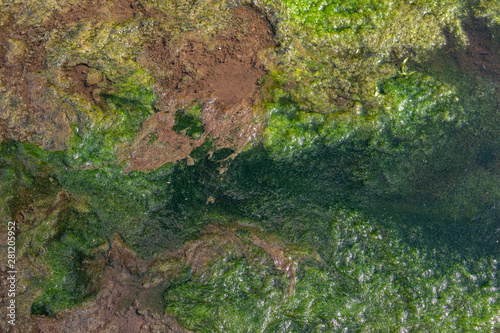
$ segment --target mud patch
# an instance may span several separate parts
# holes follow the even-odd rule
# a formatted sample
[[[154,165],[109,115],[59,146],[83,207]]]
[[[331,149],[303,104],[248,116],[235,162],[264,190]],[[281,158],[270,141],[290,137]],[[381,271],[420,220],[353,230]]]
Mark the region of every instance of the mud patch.
[[[70,6],[66,6],[46,19],[44,25],[34,26],[17,25],[11,16],[4,19],[4,23],[0,28],[0,116],[0,140],[16,140],[34,143],[46,150],[65,150],[68,140],[72,134],[68,118],[63,109],[54,98],[51,86],[48,82],[53,74],[50,69],[46,68],[47,44],[54,36],[54,31],[63,30],[81,21],[90,21],[94,24],[104,21],[123,21],[134,17],[135,13],[140,10],[135,0],[109,2],[98,0],[96,1],[86,1]],[[89,78],[93,70],[85,65],[79,65],[62,72],[70,82],[69,93],[82,95],[86,99],[101,106],[98,75]]]
[[[94,68],[92,68],[85,64],[81,64],[71,67],[63,71],[63,74],[73,83],[69,89],[69,93],[81,95],[86,99],[100,105],[101,101],[100,95],[101,91],[99,87],[106,83],[106,79],[101,72]]]
[[[193,163],[190,155],[194,149],[202,145],[206,139],[212,140],[215,145],[214,149],[230,148],[238,152],[260,133],[263,127],[260,111],[251,105],[245,104],[238,104],[230,108],[220,109],[212,102],[203,103],[200,118],[203,125],[203,132],[196,136],[190,136],[186,130],[176,132],[176,115],[180,112],[185,112],[190,106],[194,97],[188,96],[182,98],[178,95],[168,99],[164,99],[158,102],[157,106],[161,111],[149,117],[143,124],[142,128],[132,143],[127,143],[117,148],[117,157],[121,163],[128,163],[124,171],[129,172],[134,170],[143,171],[154,170],[165,164],[188,158],[188,163]]]
[[[216,36],[209,42],[195,39],[189,39],[179,46],[173,49],[168,37],[163,37],[144,49],[145,53],[143,59],[144,64],[158,74],[158,78],[162,86],[173,91],[204,99],[215,99],[219,107],[230,107],[242,102],[253,103],[258,91],[258,79],[265,74],[265,69],[260,63],[258,55],[259,51],[275,45],[269,23],[259,14],[250,8],[240,7],[232,11],[234,25]]]
[[[267,72],[259,60],[259,52],[275,45],[269,24],[262,16],[250,8],[240,7],[232,11],[234,22],[230,27],[213,37],[211,41],[198,40],[193,37],[188,38],[178,47],[173,47],[167,37],[161,38],[144,49],[144,54],[141,61],[155,76],[161,87],[156,91],[159,97],[156,108],[160,111],[145,121],[140,132],[132,143],[118,147],[117,154],[120,161],[127,164],[126,172],[134,170],[146,171],[155,169],[166,163],[174,162],[186,158],[192,163],[189,155],[207,139],[211,139],[215,144],[215,149],[229,148],[237,152],[259,134],[263,127],[262,113],[254,106],[260,100],[258,79]],[[199,128],[204,130],[194,133],[175,131],[176,115],[190,107],[194,103],[198,103],[201,108]]]
[[[172,281],[181,277],[186,268],[199,277],[206,272],[210,264],[231,253],[243,256],[249,263],[262,261],[261,250],[266,252],[270,263],[289,277],[290,283],[288,290],[289,295],[293,292],[296,262],[287,256],[292,253],[285,250],[277,239],[270,238],[254,228],[236,225],[227,227],[210,225],[202,231],[203,235],[198,239],[188,242],[174,252],[165,252],[152,259],[139,259],[131,250],[127,249],[123,241],[118,237],[114,238],[107,257],[100,259],[100,266],[105,265],[99,285],[99,291],[95,299],[71,310],[65,310],[58,313],[56,318],[32,316],[34,332],[69,332],[73,333],[94,332],[140,333],[153,332],[189,332],[173,319],[164,313],[163,293]],[[243,231],[243,235],[237,235]]]
[[[141,11],[140,7],[137,1],[131,0],[118,0],[111,2],[100,0],[86,0],[75,5],[64,8],[60,13],[56,13],[51,20],[47,20],[46,27],[49,29],[58,28],[71,25],[83,21],[89,21],[93,22],[104,21],[112,21],[121,22],[133,18],[137,12]]]
[[[108,2],[99,0],[86,1],[70,6],[66,6],[46,19],[44,25],[34,26],[17,25],[12,14],[3,20],[4,24],[0,28],[0,91],[4,98],[0,99],[0,140],[6,140],[10,139],[31,142],[36,144],[47,150],[64,150],[71,131],[65,115],[56,107],[42,98],[48,85],[47,80],[41,78],[46,77],[46,62],[47,48],[46,44],[54,31],[61,30],[79,22],[88,20],[94,23],[101,21],[116,21],[120,22],[134,17],[135,13],[141,10],[135,0]],[[99,101],[88,83],[87,86],[81,76],[85,69],[78,65],[74,72],[69,74],[76,84],[74,89],[90,100]]]
[[[84,95],[89,101],[92,97],[92,87],[86,84],[87,77],[91,69],[88,65],[81,64],[65,71],[65,74],[74,82],[73,91],[74,92]]]
[[[110,9],[110,13],[114,20],[119,22],[124,21],[130,19],[134,17],[135,13],[139,12],[139,6],[138,2],[132,0],[130,1],[116,0]]]
[[[164,315],[161,302],[152,312],[150,308],[141,305],[144,298],[154,298],[155,294],[161,294],[161,290],[146,291],[142,288],[138,275],[145,272],[151,261],[138,259],[133,252],[127,249],[121,240],[115,237],[112,248],[108,254],[107,265],[100,283],[100,291],[95,300],[76,309],[63,311],[57,314],[57,318],[52,318],[37,316],[32,317],[39,332],[47,333],[58,332],[84,333],[89,332],[143,333],[156,332],[168,332],[179,333],[190,332],[183,328],[173,319]]]

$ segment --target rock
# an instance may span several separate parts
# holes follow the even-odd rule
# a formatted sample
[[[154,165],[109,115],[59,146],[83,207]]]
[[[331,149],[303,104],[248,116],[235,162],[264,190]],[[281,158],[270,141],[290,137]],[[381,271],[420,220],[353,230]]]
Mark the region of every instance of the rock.
[[[7,45],[7,51],[5,55],[5,61],[8,65],[12,66],[22,61],[27,58],[29,50],[25,42],[15,39],[8,39],[6,43]]]
[[[91,86],[99,84],[101,82],[102,82],[103,77],[101,72],[98,70],[94,68],[92,68],[88,73],[86,77],[86,84],[87,86]]]

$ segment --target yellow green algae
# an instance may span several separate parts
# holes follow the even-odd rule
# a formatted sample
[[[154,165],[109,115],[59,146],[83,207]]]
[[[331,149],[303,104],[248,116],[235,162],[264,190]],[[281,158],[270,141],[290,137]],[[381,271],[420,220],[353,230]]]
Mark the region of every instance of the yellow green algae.
[[[115,156],[116,146],[132,140],[145,119],[155,111],[154,76],[137,63],[138,52],[149,37],[169,30],[177,37],[202,30],[209,37],[227,15],[230,2],[142,1],[143,5],[164,13],[174,20],[158,23],[151,19],[105,22],[97,26],[84,21],[50,35],[46,68],[38,73],[49,81],[44,97],[67,113],[73,134],[64,152],[48,152],[28,143],[2,142],[0,157],[2,220],[14,219],[21,213],[29,223],[21,224],[18,235],[19,254],[31,261],[29,281],[32,289],[26,296],[34,315],[54,315],[96,295],[100,259],[104,258],[111,238],[118,233],[139,256],[150,259],[198,237],[208,224],[248,223],[268,234],[279,235],[296,271],[296,281],[290,293],[290,276],[278,269],[272,258],[250,241],[245,227],[236,234],[247,250],[224,248],[199,275],[174,259],[172,266],[184,272],[164,277],[163,305],[166,314],[173,315],[188,329],[203,332],[232,332],[441,331],[499,330],[498,262],[500,177],[498,165],[500,146],[498,82],[462,70],[445,47],[454,38],[458,52],[465,52],[468,41],[463,26],[471,14],[488,20],[484,29],[498,29],[498,7],[495,2],[421,1],[284,1],[253,4],[270,18],[280,46],[261,55],[270,73],[262,80],[269,121],[262,140],[230,161],[228,149],[213,152],[210,140],[192,152],[195,165],[184,160],[147,173],[137,172],[124,173]],[[99,102],[73,92],[64,71],[82,63],[92,68]],[[16,20],[32,25],[43,22],[45,14],[59,8],[57,2],[14,4]],[[196,106],[178,113],[176,128],[195,138],[204,132]],[[21,45],[12,56],[23,56]],[[12,103],[16,98],[1,95]]]
[[[490,21],[492,25],[495,24],[500,24],[500,5],[498,1],[490,0],[480,0],[478,4],[476,4],[476,15],[479,17],[483,17]]]
[[[64,106],[71,108],[73,136],[70,143],[70,149],[75,161],[73,166],[94,165],[100,166],[106,163],[114,162],[116,158],[114,154],[115,146],[132,140],[140,129],[142,121],[155,112],[154,103],[156,99],[152,86],[153,82],[151,75],[138,66],[134,60],[140,40],[144,33],[136,21],[123,24],[106,23],[96,28],[89,23],[80,23],[71,28],[53,41],[53,46],[48,56],[47,70],[54,74],[52,81],[55,86],[54,93]],[[84,63],[104,78],[96,87],[97,100],[90,101],[81,95],[69,94],[63,90],[72,84],[63,74],[62,63],[67,69]]]
[[[324,225],[323,232],[328,234],[331,242],[326,261],[311,254],[298,256],[292,249],[286,255],[296,262],[295,268],[297,280],[290,295],[288,276],[274,267],[271,259],[262,254],[260,260],[253,260],[251,255],[244,255],[231,248],[221,258],[214,261],[202,276],[184,275],[169,286],[164,293],[166,312],[175,314],[189,329],[204,332],[323,332],[342,331],[346,329],[358,331],[401,330],[429,331],[438,328],[443,331],[482,329],[492,329],[497,326],[495,315],[499,309],[491,283],[491,278],[497,275],[498,262],[493,259],[459,263],[451,268],[442,268],[433,254],[425,254],[400,242],[389,232],[376,226],[360,214],[346,211],[338,211],[330,216],[331,220]]]

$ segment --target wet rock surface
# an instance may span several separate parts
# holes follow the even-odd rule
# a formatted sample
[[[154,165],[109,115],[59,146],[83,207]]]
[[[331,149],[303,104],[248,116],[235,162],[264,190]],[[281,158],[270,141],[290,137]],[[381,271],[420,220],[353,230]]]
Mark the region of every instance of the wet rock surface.
[[[270,27],[267,21],[255,11],[249,8],[241,7],[231,11],[233,21],[229,27],[207,41],[188,38],[182,45],[174,45],[168,37],[163,37],[146,46],[140,62],[150,69],[160,84],[156,106],[159,112],[147,119],[137,137],[131,144],[120,147],[118,151],[119,158],[128,164],[126,171],[155,169],[166,163],[173,162],[189,157],[190,153],[208,139],[213,141],[216,149],[230,148],[237,152],[242,149],[261,132],[263,125],[262,111],[254,107],[260,101],[259,80],[265,73],[265,69],[259,58],[259,53],[275,45]],[[202,108],[198,117],[205,127],[199,138],[190,138],[184,133],[177,133],[174,129],[176,112],[183,112],[195,102]],[[153,135],[156,139],[151,143]]]
[[[195,163],[190,153],[208,140],[214,150],[226,148],[236,154],[261,132],[263,125],[262,111],[255,106],[261,101],[259,79],[267,72],[259,60],[260,52],[275,45],[269,24],[257,11],[246,7],[237,7],[226,10],[227,23],[204,38],[199,33],[176,34],[169,31],[172,17],[162,11],[135,1],[83,1],[56,6],[52,4],[42,5],[36,15],[30,18],[21,6],[17,15],[13,7],[2,16],[0,28],[0,142],[15,140],[34,144],[48,151],[73,152],[85,147],[87,138],[97,131],[114,140],[119,139],[110,149],[126,172],[155,170],[165,164],[187,159],[189,164]],[[35,288],[24,295],[24,305],[18,312],[18,325],[14,327],[0,326],[6,332],[187,332],[174,319],[164,315],[160,289],[145,290],[138,276],[145,273],[148,262],[139,259],[118,240],[107,253],[99,250],[90,267],[81,263],[80,269],[93,271],[90,289],[84,293],[92,299],[77,308],[57,312],[55,317],[30,314],[29,304],[40,295]],[[48,215],[51,219],[50,226],[56,230],[61,226],[58,221],[70,208],[52,197],[39,207],[39,199],[34,199],[34,207],[21,205],[14,214],[23,222],[23,230],[36,229]],[[54,273],[38,260],[19,262],[27,273],[26,280],[33,274],[45,279]],[[179,116],[194,109],[202,130],[193,134],[188,124],[179,130]],[[100,167],[87,162],[77,168],[83,170]],[[203,260],[189,259],[188,264],[198,268]],[[89,147],[102,149],[102,142],[93,143]],[[137,111],[134,103],[142,103],[146,108]],[[147,92],[145,100],[140,89],[143,84]],[[118,135],[105,129],[117,127]],[[124,115],[131,127],[121,123]],[[32,204],[29,193],[24,203]],[[125,126],[126,140],[120,137]],[[41,265],[38,270],[32,269],[34,264]],[[65,258],[76,260],[69,253]],[[2,292],[2,302],[7,301]]]
[[[103,258],[105,267],[99,280],[98,292],[93,301],[85,303],[77,309],[64,311],[58,314],[56,318],[50,318],[38,316],[33,317],[33,332],[40,332],[114,332],[118,333],[155,332],[189,333],[172,318],[163,315],[161,297],[161,289],[144,290],[137,275],[144,274],[149,264],[148,261],[138,259],[136,255],[125,247],[122,241],[115,239],[112,244],[112,248],[107,253],[107,258]]]
[[[145,65],[153,69],[158,78],[161,85],[173,92],[178,92],[207,100],[215,99],[217,106],[229,108],[243,102],[247,104],[253,104],[256,100],[259,91],[258,81],[265,73],[264,67],[259,58],[259,52],[276,45],[274,41],[270,26],[263,16],[252,9],[244,7],[240,7],[231,11],[232,21],[229,27],[216,35],[212,33],[208,40],[196,39],[196,35],[177,45],[166,36],[154,41],[152,45],[146,46],[142,60]]]
[[[6,326],[5,313],[0,310],[0,332],[148,332],[333,331],[432,331],[437,326],[444,331],[499,330],[498,266],[499,130],[499,83],[498,5],[488,0],[474,2],[423,0],[395,3],[383,1],[254,1],[250,8],[231,1],[150,0],[146,1],[47,1],[25,0],[0,6],[0,220],[18,222],[18,325]],[[0,229],[1,263],[5,263],[6,231]],[[0,292],[0,307],[7,302],[4,283]],[[0,266],[0,278],[5,279],[6,267]]]

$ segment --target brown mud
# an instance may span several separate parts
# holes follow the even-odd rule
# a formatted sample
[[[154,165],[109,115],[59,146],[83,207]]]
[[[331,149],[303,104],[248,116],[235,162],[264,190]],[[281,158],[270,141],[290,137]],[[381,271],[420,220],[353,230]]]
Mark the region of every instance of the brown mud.
[[[91,85],[87,84],[87,76],[92,68],[84,64],[81,64],[66,70],[65,73],[72,81],[74,83],[73,92],[77,92],[82,95],[88,100],[90,101],[94,98],[92,97],[93,93],[93,89]]]
[[[500,30],[489,27],[484,20],[472,17],[471,21],[464,25],[464,30],[468,39],[468,44],[463,48],[458,46],[455,40],[448,38],[448,47],[446,51],[453,59],[461,70],[473,76],[487,78],[493,80],[498,81],[500,77],[500,44],[496,35],[500,34]]]
[[[161,85],[171,90],[202,99],[215,99],[218,106],[225,107],[231,107],[242,102],[253,103],[258,94],[258,79],[265,74],[264,66],[260,63],[258,55],[259,51],[275,45],[269,24],[262,15],[247,7],[240,7],[232,10],[234,24],[226,30],[215,36],[210,41],[198,40],[194,37],[184,41],[182,45],[172,45],[167,35],[158,39],[151,45],[146,47],[143,62],[148,67],[155,69],[154,73],[159,73],[158,78]]]
[[[136,333],[163,332],[181,333],[189,332],[177,323],[173,318],[163,315],[161,292],[155,289],[149,291],[144,289],[138,276],[145,273],[151,261],[138,259],[132,251],[128,250],[119,238],[115,238],[106,260],[106,265],[99,284],[99,292],[94,300],[74,309],[58,313],[56,318],[37,316],[33,317],[34,321],[34,332],[52,333],[57,332],[85,333],[90,332]]]
[[[49,29],[59,28],[84,21],[89,21],[95,23],[101,21],[111,21],[122,22],[129,19],[134,18],[135,14],[143,11],[143,10],[138,1],[130,0],[117,0],[113,1],[95,0],[86,0],[80,2],[73,6],[68,6],[48,19],[45,24]]]
[[[121,22],[133,18],[141,9],[137,2],[132,0],[110,2],[100,0],[96,1],[90,0],[81,2],[72,6],[67,6],[47,17],[43,24],[30,26],[16,23],[12,15],[4,20],[4,24],[0,26],[0,92],[9,98],[8,107],[3,107],[0,103],[0,141],[12,139],[36,144],[47,150],[65,150],[66,144],[72,133],[68,119],[58,108],[45,100],[43,96],[49,83],[44,78],[46,66],[45,59],[47,55],[47,41],[51,33],[56,30],[63,30],[70,26],[83,21],[89,21],[93,24],[103,21],[112,21]],[[89,87],[77,84],[75,91],[89,98]],[[95,96],[93,101],[100,101]]]
[[[160,111],[151,116],[144,122],[141,130],[132,143],[120,146],[117,150],[117,155],[120,161],[128,163],[125,172],[136,170],[143,171],[153,170],[167,163],[173,162],[187,158],[189,163],[194,163],[190,156],[191,152],[202,144],[207,139],[212,139],[215,143],[216,149],[231,148],[237,152],[244,148],[263,128],[262,116],[257,109],[251,105],[242,103],[226,109],[221,109],[209,102],[204,104],[200,118],[204,125],[204,132],[199,139],[192,138],[183,133],[174,131],[176,111],[182,109],[191,104],[193,96],[182,97],[178,95],[174,97],[166,97],[157,104]],[[151,143],[151,137],[158,138]]]
[[[276,45],[274,41],[270,26],[263,16],[250,8],[240,7],[232,11],[234,24],[214,37],[209,41],[198,39],[194,36],[184,39],[181,45],[176,44],[165,35],[144,48],[141,64],[150,70],[160,84],[158,91],[159,99],[156,106],[159,111],[144,122],[141,130],[134,141],[118,147],[117,152],[120,161],[127,163],[126,171],[138,170],[143,171],[153,170],[164,164],[187,158],[189,163],[194,163],[189,155],[207,139],[211,139],[215,144],[216,149],[231,148],[237,153],[259,134],[263,127],[262,114],[255,106],[260,100],[259,80],[266,72],[259,59],[259,52]],[[194,103],[202,106],[200,118],[204,126],[204,134],[199,138],[191,138],[183,133],[178,133],[173,130],[176,112]],[[150,137],[157,137],[152,143]]]
[[[127,164],[126,171],[155,169],[166,163],[187,159],[189,164],[195,162],[189,155],[206,140],[214,142],[214,149],[231,148],[238,154],[263,128],[262,112],[255,106],[260,102],[259,79],[267,72],[259,59],[259,54],[267,48],[275,46],[270,26],[263,16],[250,8],[240,7],[230,11],[233,22],[207,40],[192,33],[175,40],[167,33],[147,42],[138,63],[153,75],[157,83],[157,112],[148,118],[133,141],[119,146],[116,151],[119,161]],[[147,9],[134,0],[118,1],[88,0],[72,5],[64,5],[38,25],[17,25],[12,17],[2,18],[0,28],[0,141],[15,140],[33,143],[47,150],[64,150],[72,132],[68,118],[50,94],[51,85],[46,60],[49,50],[49,41],[55,31],[64,31],[80,22],[88,22],[94,26],[106,21],[120,22],[152,16],[159,21],[169,20],[168,15],[152,9]],[[95,262],[101,273],[96,283],[95,296],[74,309],[61,311],[54,317],[30,316],[28,309],[18,320],[19,325],[7,332],[188,332],[173,319],[164,315],[161,294],[165,287],[164,282],[173,272],[150,272],[151,261],[139,259],[116,238],[107,256]],[[245,247],[232,231],[219,229],[208,232],[210,236],[188,244],[169,256],[191,268],[195,274],[201,274],[210,262],[221,255],[224,246],[236,246],[247,256]],[[71,84],[60,88],[70,95],[82,97],[101,108],[100,90],[108,81],[90,64],[81,63],[74,66],[62,67],[59,74]],[[196,138],[188,136],[185,131],[174,131],[175,114],[194,104],[201,105],[199,118],[205,128],[202,135]],[[294,272],[290,262],[273,246],[253,238],[277,262],[277,268],[289,274],[293,290]],[[22,213],[19,220],[31,221],[29,206]],[[6,301],[2,286],[0,306]]]

